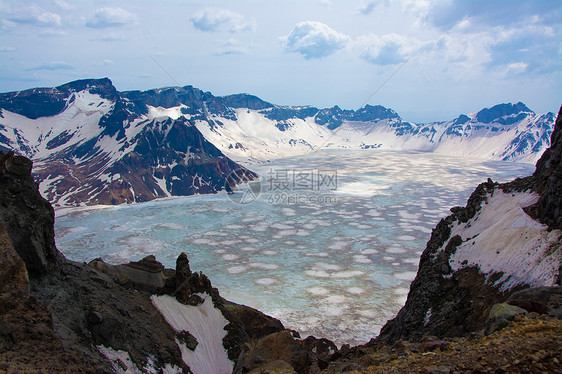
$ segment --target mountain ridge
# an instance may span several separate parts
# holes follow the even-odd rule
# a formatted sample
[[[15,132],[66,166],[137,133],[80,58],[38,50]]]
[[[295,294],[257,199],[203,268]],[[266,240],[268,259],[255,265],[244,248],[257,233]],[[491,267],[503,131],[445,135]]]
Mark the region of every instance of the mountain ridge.
[[[0,94],[0,150],[15,152],[35,160],[34,173],[43,193],[57,206],[89,204],[114,204],[145,201],[160,197],[212,193],[227,190],[226,184],[241,183],[254,179],[258,176],[241,165],[280,157],[295,156],[323,149],[376,149],[433,152],[454,156],[525,162],[535,162],[549,145],[554,122],[554,113],[536,114],[523,103],[497,105],[447,121],[418,124],[405,121],[393,110],[379,105],[367,105],[357,110],[342,109],[337,106],[321,109],[310,106],[277,106],[250,94],[237,94],[218,97],[192,86],[174,87],[118,92],[109,78],[76,80],[53,88],[38,88]],[[228,174],[237,175],[232,181],[227,183]]]
[[[241,183],[254,179],[257,175],[226,157],[222,152],[206,140],[192,122],[183,117],[171,118],[151,115],[146,103],[152,93],[147,92],[148,99],[137,101],[127,99],[116,90],[108,78],[93,80],[80,80],[50,89],[35,89],[14,93],[0,94],[2,113],[0,120],[0,142],[5,150],[11,150],[34,159],[35,163],[34,174],[41,187],[41,192],[53,203],[59,206],[89,204],[114,204],[147,201],[159,197],[191,195],[199,193],[215,193],[225,189],[227,183]],[[198,95],[199,91],[186,89],[187,94]],[[158,95],[163,100],[171,100],[166,95]]]

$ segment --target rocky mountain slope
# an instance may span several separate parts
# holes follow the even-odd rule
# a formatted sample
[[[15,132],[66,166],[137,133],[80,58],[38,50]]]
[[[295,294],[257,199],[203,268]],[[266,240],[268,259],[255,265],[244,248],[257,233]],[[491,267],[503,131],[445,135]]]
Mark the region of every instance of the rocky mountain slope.
[[[124,94],[117,92],[109,79],[76,81],[54,88],[0,94],[0,147],[27,156],[35,161],[34,175],[40,183],[41,193],[57,206],[85,204],[112,204],[147,201],[159,197],[212,193],[225,189],[226,184],[242,183],[254,179],[256,175],[228,158],[204,138],[194,125],[193,121],[185,117],[172,115],[155,107],[178,105],[177,98],[172,100],[165,89]],[[181,100],[197,103],[204,94],[197,89],[185,88]]]
[[[160,197],[217,192],[231,185],[254,179],[256,175],[235,162],[262,161],[269,158],[292,156],[320,149],[341,148],[363,149],[374,148],[416,151],[428,151],[453,155],[528,162],[535,162],[548,146],[554,123],[554,113],[536,114],[522,103],[502,104],[445,122],[418,124],[403,121],[395,111],[379,106],[366,106],[357,110],[343,110],[339,107],[327,108],[277,106],[251,95],[243,94],[218,97],[190,86],[138,91],[118,92],[108,78],[75,81],[53,88],[42,88],[0,94],[0,149],[10,150],[33,159],[35,163],[34,173],[42,194],[57,206],[88,204],[113,204],[145,201]]]

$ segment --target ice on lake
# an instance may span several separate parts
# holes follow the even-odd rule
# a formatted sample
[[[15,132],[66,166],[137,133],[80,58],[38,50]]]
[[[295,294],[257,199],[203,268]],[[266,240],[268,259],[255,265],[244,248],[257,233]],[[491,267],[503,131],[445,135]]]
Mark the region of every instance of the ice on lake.
[[[78,261],[89,261],[99,256],[109,263],[135,261],[153,253],[166,267],[173,267],[180,252],[187,252],[193,271],[204,271],[225,298],[254,307],[281,320],[287,327],[299,331],[303,337],[310,335],[332,339],[338,343],[364,344],[377,334],[388,319],[393,318],[406,300],[409,284],[416,274],[419,257],[437,222],[449,214],[449,208],[464,204],[474,188],[489,177],[501,182],[532,174],[533,165],[468,159],[423,153],[408,153],[371,150],[349,151],[321,151],[301,158],[274,160],[269,163],[249,166],[261,175],[261,194],[250,204],[238,204],[225,194],[166,199],[145,203],[94,209],[82,208],[57,210],[56,229],[57,246],[67,258]]]

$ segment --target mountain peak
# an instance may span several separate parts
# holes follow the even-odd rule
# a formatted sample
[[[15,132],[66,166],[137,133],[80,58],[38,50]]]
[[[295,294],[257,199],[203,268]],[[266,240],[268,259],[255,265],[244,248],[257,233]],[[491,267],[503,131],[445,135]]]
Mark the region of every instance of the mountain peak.
[[[68,90],[77,91],[81,91],[89,88],[98,87],[110,87],[114,88],[112,82],[109,78],[106,77],[102,78],[96,78],[82,79],[69,82],[56,87],[59,91],[70,91]]]
[[[106,99],[113,100],[117,100],[118,94],[116,89],[109,78],[103,78],[99,79],[86,79],[73,81],[56,87],[42,88],[36,88],[20,91],[4,93],[0,94],[0,107],[32,119],[36,119],[40,117],[52,116],[58,114],[63,111],[67,103],[67,99],[75,92],[87,90],[92,94],[96,94]]]
[[[476,117],[478,122],[485,123],[490,123],[494,122],[499,123],[505,125],[509,125],[511,121],[507,120],[506,122],[506,117],[512,116],[516,114],[521,114],[526,115],[526,113],[535,114],[532,110],[527,107],[523,102],[519,102],[515,104],[511,103],[505,103],[496,105],[491,108],[487,108],[483,109],[477,113]]]
[[[86,90],[93,94],[98,94],[100,97],[111,100],[116,100],[118,96],[118,92],[114,86],[109,78],[105,77],[98,79],[88,79],[78,80],[67,83],[60,86],[56,87],[57,90],[64,92],[78,92]]]
[[[393,110],[380,105],[373,106],[368,104],[367,103],[364,107],[359,109],[354,113],[353,120],[362,121],[368,118],[370,119],[374,118],[381,119],[385,119],[400,118],[398,114]]]
[[[229,107],[236,108],[245,108],[253,110],[260,110],[274,107],[274,105],[270,103],[263,100],[256,96],[244,93],[240,94],[235,94],[221,97],[224,104]]]

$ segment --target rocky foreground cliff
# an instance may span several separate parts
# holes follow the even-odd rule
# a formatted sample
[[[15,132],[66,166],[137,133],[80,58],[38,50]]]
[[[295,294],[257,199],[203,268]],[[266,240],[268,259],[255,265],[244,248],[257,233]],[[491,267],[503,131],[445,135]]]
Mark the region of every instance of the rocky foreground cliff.
[[[452,215],[442,220],[434,230],[421,258],[417,277],[412,283],[406,304],[394,319],[386,324],[377,338],[363,346],[337,348],[331,341],[310,337],[303,339],[276,320],[258,311],[223,299],[205,275],[191,271],[186,254],[179,254],[175,269],[166,269],[152,257],[124,265],[112,266],[99,259],[86,264],[68,261],[56,249],[53,231],[54,214],[52,208],[39,194],[37,186],[31,177],[31,161],[10,153],[0,155],[0,372],[27,372],[110,373],[116,372],[171,373],[254,373],[417,372],[440,373],[469,372],[559,372],[562,349],[562,293],[560,267],[562,256],[561,204],[562,194],[562,107],[551,139],[552,145],[539,160],[534,176],[499,185],[490,180],[478,186],[465,207],[452,208]]]

